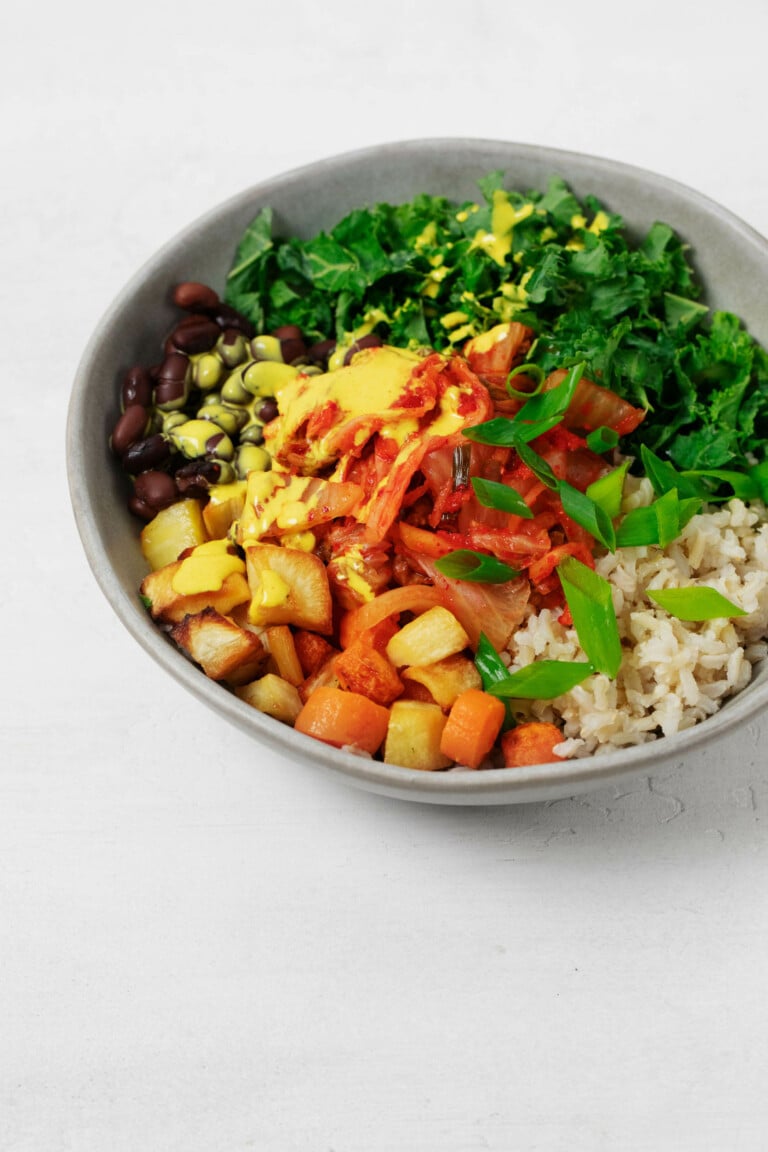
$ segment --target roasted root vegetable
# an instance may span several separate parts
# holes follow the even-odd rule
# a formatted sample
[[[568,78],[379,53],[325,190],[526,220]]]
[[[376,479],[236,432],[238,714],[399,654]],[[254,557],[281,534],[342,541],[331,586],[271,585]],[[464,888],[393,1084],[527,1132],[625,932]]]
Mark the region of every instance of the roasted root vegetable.
[[[267,673],[262,677],[237,688],[235,694],[246,703],[260,711],[288,725],[293,725],[302,709],[302,700],[295,686],[273,673]]]
[[[553,724],[547,722],[529,721],[509,730],[501,736],[501,748],[505,767],[512,768],[556,762],[561,759],[554,750],[564,739],[562,732]]]
[[[445,608],[438,605],[428,610],[405,625],[394,634],[386,647],[386,655],[395,667],[430,664],[462,651],[469,645],[469,638],[455,616]]]
[[[505,719],[506,711],[503,701],[478,689],[470,688],[457,697],[451,709],[442,735],[440,748],[443,754],[456,763],[476,770],[489,755],[498,737]]]
[[[378,751],[386,736],[390,713],[388,709],[357,693],[330,686],[319,686],[308,697],[296,719],[294,726],[296,730],[338,748],[347,747],[372,755]]]
[[[312,553],[275,544],[259,543],[245,547],[247,577],[250,590],[249,620],[254,624],[261,625],[288,624],[326,634],[332,632],[332,601],[326,569],[320,557]]]
[[[357,640],[340,654],[335,662],[335,674],[343,688],[362,694],[379,704],[386,706],[392,704],[403,692],[403,683],[395,668],[388,658],[364,636]]]
[[[427,665],[418,665],[404,668],[401,673],[403,680],[421,684],[446,713],[460,694],[470,688],[481,688],[481,678],[472,659],[460,652]]]
[[[267,656],[264,646],[257,635],[238,626],[235,622],[212,607],[206,607],[199,613],[187,615],[170,629],[170,636],[211,679],[236,684],[241,684],[254,677],[266,662]]]
[[[441,739],[446,723],[446,716],[437,704],[412,700],[398,700],[391,707],[383,756],[384,762],[423,771],[433,771],[443,769],[451,765],[452,760],[441,751]]]
[[[140,536],[140,544],[143,556],[152,570],[157,570],[177,560],[183,551],[201,544],[211,536],[206,530],[201,505],[198,500],[189,498],[170,505],[158,512],[154,518],[142,529]]]

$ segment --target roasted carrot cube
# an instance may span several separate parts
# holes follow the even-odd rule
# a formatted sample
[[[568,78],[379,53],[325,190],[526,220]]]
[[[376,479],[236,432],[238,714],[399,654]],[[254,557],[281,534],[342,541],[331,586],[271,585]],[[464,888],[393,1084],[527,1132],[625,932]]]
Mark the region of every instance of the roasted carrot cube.
[[[541,721],[529,721],[509,730],[500,738],[505,767],[511,768],[555,762],[561,759],[553,749],[564,740],[562,732],[553,724]]]
[[[339,655],[335,664],[335,672],[342,688],[361,693],[377,703],[386,706],[390,705],[403,692],[403,684],[396,670],[384,654],[363,638],[356,641]]]

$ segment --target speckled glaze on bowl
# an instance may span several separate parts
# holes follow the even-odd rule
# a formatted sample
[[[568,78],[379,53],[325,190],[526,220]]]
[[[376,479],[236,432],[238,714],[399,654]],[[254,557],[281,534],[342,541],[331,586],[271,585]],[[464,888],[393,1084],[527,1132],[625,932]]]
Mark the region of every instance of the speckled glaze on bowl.
[[[561,798],[603,785],[620,777],[669,769],[693,758],[704,743],[727,742],[768,704],[768,667],[760,668],[751,684],[711,718],[690,731],[630,749],[577,760],[513,770],[422,772],[391,766],[336,750],[299,734],[251,708],[199,672],[151,623],[136,592],[146,570],[138,544],[139,525],[126,511],[124,481],[107,449],[108,436],[118,412],[117,383],[122,371],[136,362],[152,362],[175,314],[168,303],[170,286],[179,280],[197,279],[222,289],[238,236],[263,205],[273,206],[277,231],[304,237],[331,226],[351,208],[380,201],[402,202],[423,191],[456,199],[476,197],[478,177],[502,168],[508,185],[523,190],[545,187],[551,175],[563,176],[578,197],[593,193],[639,236],[657,219],[671,224],[692,248],[693,261],[710,305],[737,313],[760,342],[768,345],[768,242],[718,204],[678,183],[643,170],[604,159],[528,145],[475,139],[430,139],[387,144],[324,160],[258,184],[218,207],[184,229],[138,271],[103,316],[84,353],[75,378],[68,415],[67,452],[71,498],[78,530],[95,579],[125,627],[154,659],[201,702],[266,746],[377,793],[424,802],[465,805],[508,804]]]

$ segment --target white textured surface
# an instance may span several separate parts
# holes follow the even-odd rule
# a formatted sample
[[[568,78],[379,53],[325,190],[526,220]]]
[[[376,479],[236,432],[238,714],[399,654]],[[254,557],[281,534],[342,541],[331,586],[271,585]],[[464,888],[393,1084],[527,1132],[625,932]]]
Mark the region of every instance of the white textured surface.
[[[136,3],[120,10],[73,1],[49,11],[21,5],[3,19],[0,119],[4,144],[0,257],[3,274],[3,687],[0,703],[0,1143],[3,1152],[473,1152],[477,1150],[762,1150],[765,1146],[768,1047],[767,724],[662,776],[551,805],[461,811],[383,800],[265,754],[166,680],[112,617],[84,561],[68,505],[62,450],[68,388],[81,352],[104,307],[155,248],[208,208],[262,178],[331,153],[403,137],[477,135],[572,148],[644,166],[696,187],[767,232],[768,150],[764,148],[766,7],[761,0],[735,0],[724,9],[644,3],[631,18],[616,4],[391,3],[380,9],[352,3],[206,6]]]

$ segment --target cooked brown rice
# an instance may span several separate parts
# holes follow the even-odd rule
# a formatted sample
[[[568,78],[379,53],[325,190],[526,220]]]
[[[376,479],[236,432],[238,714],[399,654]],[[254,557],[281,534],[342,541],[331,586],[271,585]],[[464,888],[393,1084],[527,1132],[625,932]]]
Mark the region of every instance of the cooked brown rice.
[[[556,750],[562,757],[578,757],[645,742],[686,729],[716,712],[726,698],[744,688],[751,679],[753,665],[768,654],[768,519],[765,506],[734,499],[727,504],[707,509],[690,521],[677,541],[664,550],[657,546],[623,548],[597,559],[596,570],[610,582],[625,657],[615,681],[598,673],[556,700],[531,703],[530,716],[555,722],[563,728],[565,740]],[[512,671],[540,659],[585,660],[574,630],[558,623],[558,613],[545,610],[531,616],[516,635],[510,650]],[[681,622],[647,599],[646,590],[690,585],[709,584],[747,612],[746,616],[695,623]],[[653,497],[648,479],[628,480],[625,509],[650,503]]]

